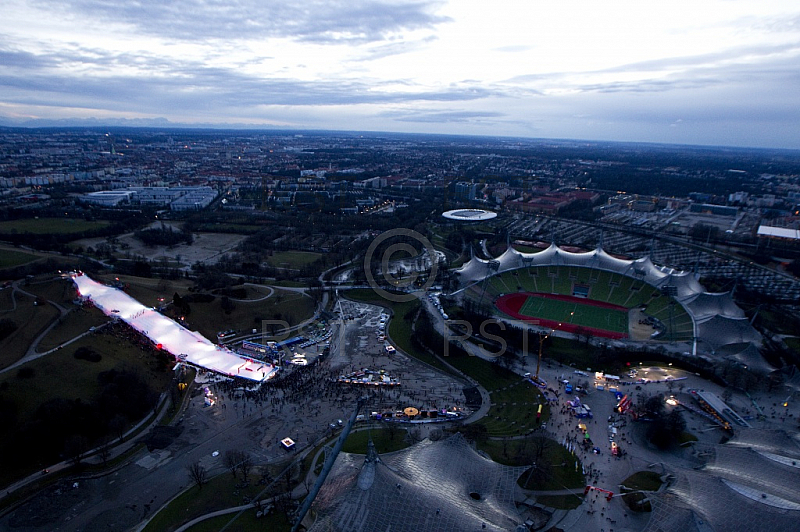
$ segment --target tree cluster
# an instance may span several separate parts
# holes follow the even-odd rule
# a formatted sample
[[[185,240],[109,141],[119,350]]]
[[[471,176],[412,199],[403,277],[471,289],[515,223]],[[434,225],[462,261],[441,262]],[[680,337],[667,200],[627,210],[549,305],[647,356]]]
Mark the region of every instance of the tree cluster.
[[[7,440],[0,451],[3,455],[16,457],[20,460],[32,463],[46,463],[56,461],[60,458],[73,458],[73,452],[101,441],[108,436],[121,436],[127,423],[140,419],[155,406],[158,396],[142,375],[125,370],[108,370],[97,375],[99,391],[93,400],[56,398],[43,403],[34,413],[26,423],[19,427],[5,426],[10,432],[16,430],[17,436]],[[16,408],[10,408],[11,420],[15,419]],[[14,402],[10,399],[2,399],[3,402]]]
[[[675,407],[667,412],[664,397],[660,395],[646,397],[640,404],[640,411],[646,418],[650,420],[646,433],[648,440],[660,449],[667,449],[674,446],[679,442],[680,438],[686,427],[686,423],[681,414]]]
[[[176,231],[166,226],[161,228],[155,228],[138,230],[134,232],[134,236],[146,245],[151,246],[161,245],[162,246],[174,246],[180,244],[191,244],[193,241],[193,236],[191,232],[183,231]]]

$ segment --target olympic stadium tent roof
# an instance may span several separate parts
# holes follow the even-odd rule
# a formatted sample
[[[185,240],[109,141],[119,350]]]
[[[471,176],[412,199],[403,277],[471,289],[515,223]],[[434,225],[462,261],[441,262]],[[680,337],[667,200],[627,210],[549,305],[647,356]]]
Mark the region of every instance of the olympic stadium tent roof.
[[[516,481],[526,468],[504,466],[478,455],[459,434],[436,442],[426,440],[407,449],[369,462],[359,455],[340,453],[330,474],[314,502],[317,517],[309,532],[334,531],[381,531],[404,532],[483,530],[494,531],[513,530],[520,522],[514,503],[514,494],[518,489]]]
[[[682,302],[685,307],[693,314],[696,319],[700,319],[704,317],[718,315],[733,318],[740,319],[745,317],[744,311],[735,304],[729,292],[721,293],[715,293],[704,292],[694,295]]]
[[[460,279],[460,291],[479,283],[487,277],[520,268],[547,266],[566,266],[583,267],[607,271],[640,280],[658,289],[670,293],[686,310],[693,320],[695,337],[706,342],[714,349],[730,344],[747,343],[761,344],[762,337],[747,321],[744,311],[735,304],[730,293],[707,293],[693,273],[653,264],[649,256],[631,261],[613,257],[599,247],[593,251],[577,253],[567,251],[554,244],[538,253],[523,253],[510,246],[498,258],[486,260],[474,256],[456,271]]]
[[[743,318],[737,319],[719,315],[712,315],[696,321],[696,331],[697,337],[703,339],[716,348],[727,344],[744,343],[761,343],[761,335],[752,327],[747,319]]]
[[[85,275],[73,275],[73,280],[81,296],[90,299],[94,305],[108,315],[117,317],[161,346],[176,357],[182,358],[187,362],[225,375],[259,381],[267,379],[274,375],[276,368],[270,364],[242,357],[224,348],[213,343],[196,331],[190,331],[152,308],[146,307],[122,291],[95,281]]]
[[[719,347],[715,353],[725,359],[747,367],[761,374],[771,373],[776,370],[760,355],[757,347],[751,343],[742,343],[738,344],[729,344]]]
[[[655,266],[648,257],[636,260],[626,260],[613,257],[600,248],[584,253],[572,253],[552,244],[547,249],[537,253],[522,253],[512,247],[507,248],[505,252],[495,259],[487,260],[472,256],[470,260],[457,270],[463,286],[468,286],[479,282],[489,275],[525,267],[550,266],[576,266],[604,270],[640,279],[649,284],[659,288],[663,286],[675,286],[677,298],[687,298],[703,292],[703,288],[690,272],[684,272],[665,267]]]

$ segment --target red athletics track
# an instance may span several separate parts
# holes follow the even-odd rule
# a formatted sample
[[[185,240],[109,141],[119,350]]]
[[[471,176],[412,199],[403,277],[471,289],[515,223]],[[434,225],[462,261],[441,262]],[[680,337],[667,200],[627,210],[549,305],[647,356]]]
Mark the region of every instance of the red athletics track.
[[[582,305],[587,305],[602,308],[628,312],[628,308],[608,303],[566,295],[524,292],[502,295],[495,302],[496,307],[504,313],[519,320],[534,323],[546,328],[556,329],[570,333],[587,332],[594,336],[615,339],[627,338],[628,334],[566,323],[561,323],[551,320],[526,316],[518,313],[529,296],[571,302]]]

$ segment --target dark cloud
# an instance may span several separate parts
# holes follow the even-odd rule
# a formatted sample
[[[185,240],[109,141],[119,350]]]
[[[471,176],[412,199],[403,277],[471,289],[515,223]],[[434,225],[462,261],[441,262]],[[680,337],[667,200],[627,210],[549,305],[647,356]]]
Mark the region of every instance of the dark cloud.
[[[502,83],[511,87],[520,84],[535,87],[543,91],[547,88],[565,88],[585,92],[614,93],[662,93],[667,91],[709,88],[735,83],[751,83],[754,79],[770,80],[777,86],[789,87],[798,82],[800,63],[800,42],[781,45],[742,47],[711,54],[702,54],[694,56],[666,58],[628,64],[606,69],[579,73],[559,72],[517,76]],[[642,79],[630,80],[615,80],[606,82],[574,81],[578,79],[606,78],[621,73],[639,73]]]
[[[57,66],[58,65],[46,56],[38,55],[25,51],[7,48],[0,44],[0,68],[7,69],[19,69],[23,70],[34,69],[38,69]]]
[[[394,111],[383,113],[381,115],[393,120],[403,122],[436,123],[465,123],[484,122],[488,119],[492,122],[497,122],[497,119],[504,117],[506,113],[482,111]]]
[[[666,70],[685,69],[690,69],[699,67],[712,68],[734,62],[747,60],[752,61],[755,57],[763,60],[778,54],[792,54],[800,52],[800,42],[775,45],[762,45],[730,48],[719,52],[658,59],[627,64],[612,68],[595,71],[597,73],[645,72],[650,71],[654,72]]]
[[[414,84],[401,80],[376,81],[372,80],[334,79],[308,81],[277,77],[263,77],[246,73],[236,67],[213,67],[196,60],[159,57],[147,52],[121,53],[75,46],[69,49],[49,50],[39,54],[5,52],[8,60],[0,64],[0,89],[6,103],[18,103],[157,114],[176,111],[189,112],[195,110],[224,115],[234,109],[238,113],[264,106],[341,106],[367,104],[470,101],[500,95],[498,91],[466,83],[436,91],[415,89]],[[399,92],[395,88],[404,83],[408,90]]]
[[[363,43],[381,41],[398,32],[432,28],[451,19],[435,14],[440,5],[438,1],[326,0],[305,0],[297,2],[279,2],[272,0],[185,0],[178,2],[158,0],[142,0],[134,2],[109,2],[105,0],[64,0],[57,4],[44,0],[40,0],[42,7],[48,10],[62,10],[65,15],[81,20],[97,20],[131,25],[143,34],[184,41],[206,41],[210,39],[266,38],[277,37],[317,43]]]

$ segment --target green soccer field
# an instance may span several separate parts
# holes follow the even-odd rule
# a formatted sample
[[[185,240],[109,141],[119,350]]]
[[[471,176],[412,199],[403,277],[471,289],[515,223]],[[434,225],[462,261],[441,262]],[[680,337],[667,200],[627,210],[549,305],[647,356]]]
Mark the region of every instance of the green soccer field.
[[[584,327],[604,330],[628,334],[628,316],[626,311],[598,307],[593,305],[540,297],[530,296],[520,308],[519,314],[532,318],[537,318],[567,324],[578,327]]]

